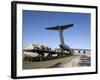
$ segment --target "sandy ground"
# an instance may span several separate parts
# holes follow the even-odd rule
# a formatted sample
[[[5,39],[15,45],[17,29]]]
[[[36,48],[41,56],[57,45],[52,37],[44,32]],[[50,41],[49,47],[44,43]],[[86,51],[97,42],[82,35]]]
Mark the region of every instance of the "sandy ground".
[[[78,61],[80,56],[78,55],[72,55],[74,56],[70,56],[57,59],[49,60],[47,61],[35,62],[23,61],[23,69],[33,69],[46,68],[55,67],[59,66],[60,67],[65,67],[62,65],[66,64],[66,66],[73,66],[72,61],[76,61],[74,60]],[[75,64],[74,65],[75,67]]]

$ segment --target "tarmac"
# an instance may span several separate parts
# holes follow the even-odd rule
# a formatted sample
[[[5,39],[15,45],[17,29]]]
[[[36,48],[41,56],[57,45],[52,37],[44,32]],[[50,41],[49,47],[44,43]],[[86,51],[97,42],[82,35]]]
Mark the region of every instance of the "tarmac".
[[[34,69],[47,68],[53,68],[64,67],[61,65],[67,64],[68,62],[68,64],[72,61],[76,59],[79,59],[80,56],[78,55],[72,55],[70,56],[61,58],[49,60],[45,61],[33,62],[27,61],[23,61],[23,69]]]

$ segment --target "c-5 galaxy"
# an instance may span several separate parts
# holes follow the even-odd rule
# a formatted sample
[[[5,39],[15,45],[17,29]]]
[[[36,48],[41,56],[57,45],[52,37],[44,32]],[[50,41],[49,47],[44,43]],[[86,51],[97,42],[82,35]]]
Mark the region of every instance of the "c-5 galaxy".
[[[60,48],[58,49],[61,51],[56,51],[48,48],[44,49],[46,48],[43,46],[37,47],[33,45],[33,49],[27,49],[23,51],[36,53],[38,54],[38,56],[34,58],[32,56],[32,60],[35,61],[43,61],[53,59],[62,58],[70,55],[70,56],[74,54],[73,48],[72,50],[68,45],[67,46],[64,42],[63,33],[64,30],[73,26],[73,24],[69,24],[60,26],[52,27],[45,28],[48,30],[55,30],[59,31],[60,38],[61,44],[59,44]],[[56,55],[56,56],[53,55],[57,54]],[[46,56],[44,55],[47,54]],[[26,57],[27,57],[27,56],[26,55]]]
[[[74,54],[74,52],[69,46],[64,43],[63,31],[68,28],[72,27],[74,25],[72,24],[69,24],[60,26],[52,27],[45,28],[48,30],[55,30],[59,31],[60,39],[61,44],[59,45],[62,50],[66,50],[69,51],[70,54]]]

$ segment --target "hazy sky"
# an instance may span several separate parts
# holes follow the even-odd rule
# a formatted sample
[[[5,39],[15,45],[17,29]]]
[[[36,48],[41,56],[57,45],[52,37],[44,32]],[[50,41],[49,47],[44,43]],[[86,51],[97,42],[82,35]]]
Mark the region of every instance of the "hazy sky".
[[[54,27],[58,25],[73,24],[74,24],[74,26],[70,28],[64,30],[64,38],[65,44],[69,45],[72,48],[89,48],[90,50],[90,22],[91,18],[90,20],[91,15],[86,13],[77,13],[61,12],[55,12],[39,11],[27,10],[23,10],[23,47],[27,47],[28,45],[32,43],[35,44],[41,44],[54,48],[59,47],[60,42],[59,33],[58,31],[52,30],[46,30],[45,28],[49,27],[53,27],[54,25]]]

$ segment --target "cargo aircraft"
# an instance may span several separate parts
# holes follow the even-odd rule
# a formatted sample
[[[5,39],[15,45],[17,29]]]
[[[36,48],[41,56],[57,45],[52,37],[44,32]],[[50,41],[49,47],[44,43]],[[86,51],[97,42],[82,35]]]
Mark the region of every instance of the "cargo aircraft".
[[[60,39],[61,44],[59,45],[62,50],[66,50],[70,52],[72,54],[74,54],[74,52],[69,46],[64,43],[63,31],[66,29],[67,29],[73,26],[73,24],[69,24],[60,26],[52,27],[45,28],[48,30],[54,30],[59,31]]]

